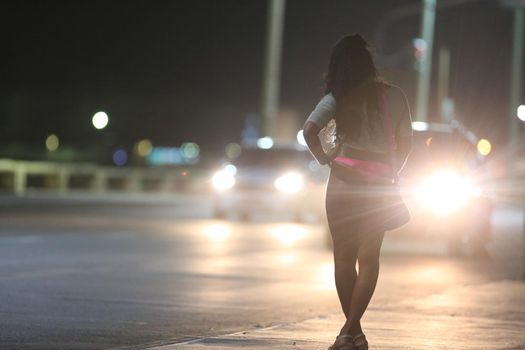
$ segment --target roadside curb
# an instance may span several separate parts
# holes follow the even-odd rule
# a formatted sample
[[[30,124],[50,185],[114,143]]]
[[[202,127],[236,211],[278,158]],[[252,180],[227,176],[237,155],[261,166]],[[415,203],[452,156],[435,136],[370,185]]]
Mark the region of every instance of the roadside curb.
[[[415,299],[408,302],[389,303],[384,305],[372,304],[364,317],[363,326],[371,345],[376,350],[399,349],[408,350],[437,349],[465,349],[488,350],[500,349],[515,350],[525,349],[525,283],[514,281],[505,280],[480,284],[455,286],[442,292]],[[287,349],[302,350],[325,350],[333,341],[344,321],[342,313],[312,318],[297,322],[285,323],[258,329],[247,330],[219,336],[205,337],[173,344],[147,348],[151,350],[196,350],[210,348],[222,350],[243,348],[249,350]]]
[[[197,349],[211,347],[218,350],[237,348],[260,349],[277,348],[310,349],[314,350],[321,349],[326,349],[329,339],[316,339],[305,334],[304,329],[314,328],[318,330],[311,333],[317,336],[320,329],[325,328],[327,320],[331,318],[341,318],[337,315],[331,315],[329,316],[320,316],[302,321],[278,324],[267,327],[241,331],[217,336],[203,337],[172,344],[145,348],[149,350]],[[296,330],[302,335],[293,337],[289,334],[292,330]],[[332,336],[332,328],[329,335],[325,334],[327,336]]]

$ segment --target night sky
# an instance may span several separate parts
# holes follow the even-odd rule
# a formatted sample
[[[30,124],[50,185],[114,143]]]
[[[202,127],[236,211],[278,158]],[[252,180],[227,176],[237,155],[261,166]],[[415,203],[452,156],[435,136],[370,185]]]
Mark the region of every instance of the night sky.
[[[100,135],[91,125],[91,116],[101,109],[111,117],[109,128],[103,132],[110,134],[113,144],[129,147],[142,138],[150,138],[155,145],[176,146],[188,141],[199,142],[204,152],[219,150],[229,141],[238,141],[245,116],[259,110],[267,8],[267,1],[217,0],[165,1],[1,1],[0,38],[3,49],[0,68],[0,96],[1,148],[16,145],[42,147],[47,134],[54,133],[60,137],[62,145],[85,148],[99,141]],[[459,119],[481,136],[503,143],[507,130],[512,22],[512,12],[493,1],[476,1],[438,11],[436,23],[435,59],[440,45],[450,47],[452,54],[450,94],[455,99]],[[292,109],[305,118],[321,96],[322,74],[326,68],[331,47],[338,38],[346,33],[359,32],[373,42],[376,25],[388,12],[400,7],[420,3],[416,1],[287,0],[280,102],[284,108]],[[419,32],[420,15],[411,15],[389,27],[384,47],[377,47],[376,52],[392,52],[408,45]],[[384,74],[406,90],[414,109],[414,91],[415,73],[409,60],[387,68]],[[438,107],[433,97],[430,111]]]

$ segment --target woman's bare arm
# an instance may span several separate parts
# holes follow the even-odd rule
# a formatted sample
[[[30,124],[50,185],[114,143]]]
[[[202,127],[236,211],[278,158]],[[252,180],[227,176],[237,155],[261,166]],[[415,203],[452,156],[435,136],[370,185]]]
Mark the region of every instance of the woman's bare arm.
[[[309,121],[306,121],[303,127],[303,135],[306,142],[310,151],[314,157],[320,164],[324,165],[330,163],[331,157],[325,153],[323,149],[318,135],[322,129],[314,123]]]

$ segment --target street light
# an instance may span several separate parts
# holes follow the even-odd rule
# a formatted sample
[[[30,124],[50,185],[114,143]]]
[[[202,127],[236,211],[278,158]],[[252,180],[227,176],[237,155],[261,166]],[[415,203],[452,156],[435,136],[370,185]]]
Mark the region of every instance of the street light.
[[[59,146],[59,139],[55,134],[52,134],[48,135],[45,142],[46,148],[48,151],[53,152],[57,150]]]
[[[242,150],[241,146],[239,144],[235,143],[228,143],[230,144],[226,145],[225,150],[226,155],[229,159],[233,159],[238,157],[241,154]]]
[[[492,148],[490,141],[489,141],[486,139],[480,139],[477,144],[477,149],[479,154],[483,155],[481,156],[486,156],[491,152]]]
[[[128,159],[128,155],[125,149],[121,148],[118,148],[118,149],[114,151],[112,158],[115,165],[120,167],[125,165],[127,163]]]
[[[101,111],[96,113],[95,113],[92,119],[92,123],[95,128],[99,130],[103,129],[108,125],[109,119],[109,118],[106,112]]]
[[[200,153],[200,148],[197,143],[192,142],[188,142],[181,145],[181,152],[184,158],[189,161],[197,161]]]
[[[152,142],[148,139],[143,139],[137,143],[135,148],[137,153],[139,156],[144,158],[148,156],[152,151],[153,150],[153,146]]]

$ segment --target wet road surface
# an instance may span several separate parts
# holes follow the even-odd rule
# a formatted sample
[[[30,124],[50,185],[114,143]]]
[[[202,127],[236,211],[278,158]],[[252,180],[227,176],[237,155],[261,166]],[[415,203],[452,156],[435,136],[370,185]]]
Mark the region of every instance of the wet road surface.
[[[210,220],[206,199],[187,197],[176,200],[129,201],[74,201],[58,199],[20,200],[9,199],[2,202],[0,216],[0,348],[23,349],[61,348],[80,349],[138,348],[306,319],[339,311],[333,280],[332,257],[326,246],[323,226],[260,219],[252,222]],[[455,286],[516,277],[520,271],[520,236],[516,234],[521,218],[517,212],[502,209],[495,217],[496,230],[489,260],[459,258],[453,259],[440,254],[426,254],[408,249],[401,254],[395,237],[386,239],[380,280],[374,300],[382,303],[399,302],[391,299],[392,291],[402,290],[404,298],[422,297]]]

